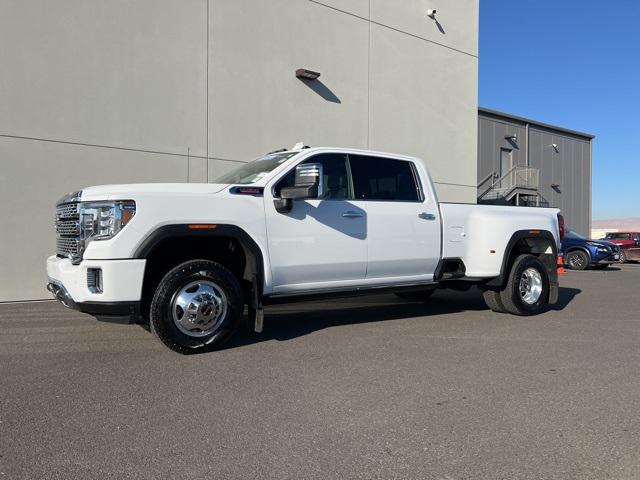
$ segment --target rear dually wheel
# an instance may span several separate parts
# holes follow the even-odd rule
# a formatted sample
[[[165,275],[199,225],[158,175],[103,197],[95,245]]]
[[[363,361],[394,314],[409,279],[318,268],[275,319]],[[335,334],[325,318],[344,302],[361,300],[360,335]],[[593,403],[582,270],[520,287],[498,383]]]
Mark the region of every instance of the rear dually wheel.
[[[548,302],[550,287],[550,282],[548,274],[544,265],[536,256],[524,254],[517,257],[513,262],[506,286],[500,293],[500,297],[506,312],[516,315],[524,316],[538,314]]]

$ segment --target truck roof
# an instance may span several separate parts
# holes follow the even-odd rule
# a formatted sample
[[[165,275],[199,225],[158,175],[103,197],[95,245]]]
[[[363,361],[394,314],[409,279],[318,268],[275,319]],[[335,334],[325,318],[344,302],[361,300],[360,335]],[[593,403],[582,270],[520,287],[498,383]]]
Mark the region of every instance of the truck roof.
[[[419,158],[407,155],[374,150],[353,148],[351,147],[340,147],[318,146],[316,147],[304,147],[302,148],[276,151],[270,153],[294,153],[311,152],[334,151],[355,154],[388,157],[403,159],[407,160],[418,161]]]

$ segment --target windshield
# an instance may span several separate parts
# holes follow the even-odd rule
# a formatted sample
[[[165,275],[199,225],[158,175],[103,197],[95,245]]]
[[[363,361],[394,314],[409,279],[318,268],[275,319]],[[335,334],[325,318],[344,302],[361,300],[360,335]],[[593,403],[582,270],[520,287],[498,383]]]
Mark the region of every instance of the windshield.
[[[258,182],[267,175],[274,169],[299,152],[283,152],[279,153],[269,154],[259,158],[251,162],[244,164],[214,180],[214,183],[231,184],[249,184]]]
[[[587,240],[587,238],[573,231],[568,229],[565,234],[565,237],[570,239],[583,240]]]
[[[629,240],[630,238],[630,234],[626,233],[607,233],[605,237],[605,239],[614,239]]]

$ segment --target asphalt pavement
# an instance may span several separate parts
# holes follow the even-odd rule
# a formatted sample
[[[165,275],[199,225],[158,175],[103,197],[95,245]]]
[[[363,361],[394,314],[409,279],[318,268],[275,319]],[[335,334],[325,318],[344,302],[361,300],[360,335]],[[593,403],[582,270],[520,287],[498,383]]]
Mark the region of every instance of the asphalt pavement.
[[[52,302],[0,305],[0,479],[244,479],[590,479],[639,479],[640,471],[640,265],[627,265],[606,271],[572,272],[563,277],[559,304],[540,316],[524,318],[487,311],[479,292],[437,292],[426,305],[405,302],[391,295],[272,307],[266,313],[264,334],[237,342],[223,351],[183,357],[166,349],[142,326],[101,323]]]

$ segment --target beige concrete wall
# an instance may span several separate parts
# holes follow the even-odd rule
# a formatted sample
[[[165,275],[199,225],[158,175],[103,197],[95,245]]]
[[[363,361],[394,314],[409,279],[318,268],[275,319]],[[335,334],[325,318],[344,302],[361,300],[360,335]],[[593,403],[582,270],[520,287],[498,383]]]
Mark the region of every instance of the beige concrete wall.
[[[167,181],[212,181],[238,164],[267,151],[296,143],[369,148],[418,155],[432,170],[441,200],[475,202],[477,95],[477,40],[478,0],[447,2],[443,0],[207,0],[29,0],[0,1],[0,63],[4,68],[0,81],[0,247],[0,301],[49,298],[44,289],[44,260],[54,249],[53,204],[62,194],[92,184]],[[320,83],[306,84],[293,76],[297,67],[321,71]],[[437,23],[426,16],[426,8],[437,8]]]
[[[0,217],[2,224],[0,231],[0,301],[49,298],[46,289],[45,259],[55,251],[54,204],[64,194],[84,185],[143,182],[188,181],[187,157],[167,154],[163,155],[118,149],[89,147],[74,144],[0,137],[0,153],[3,167],[0,173]]]

